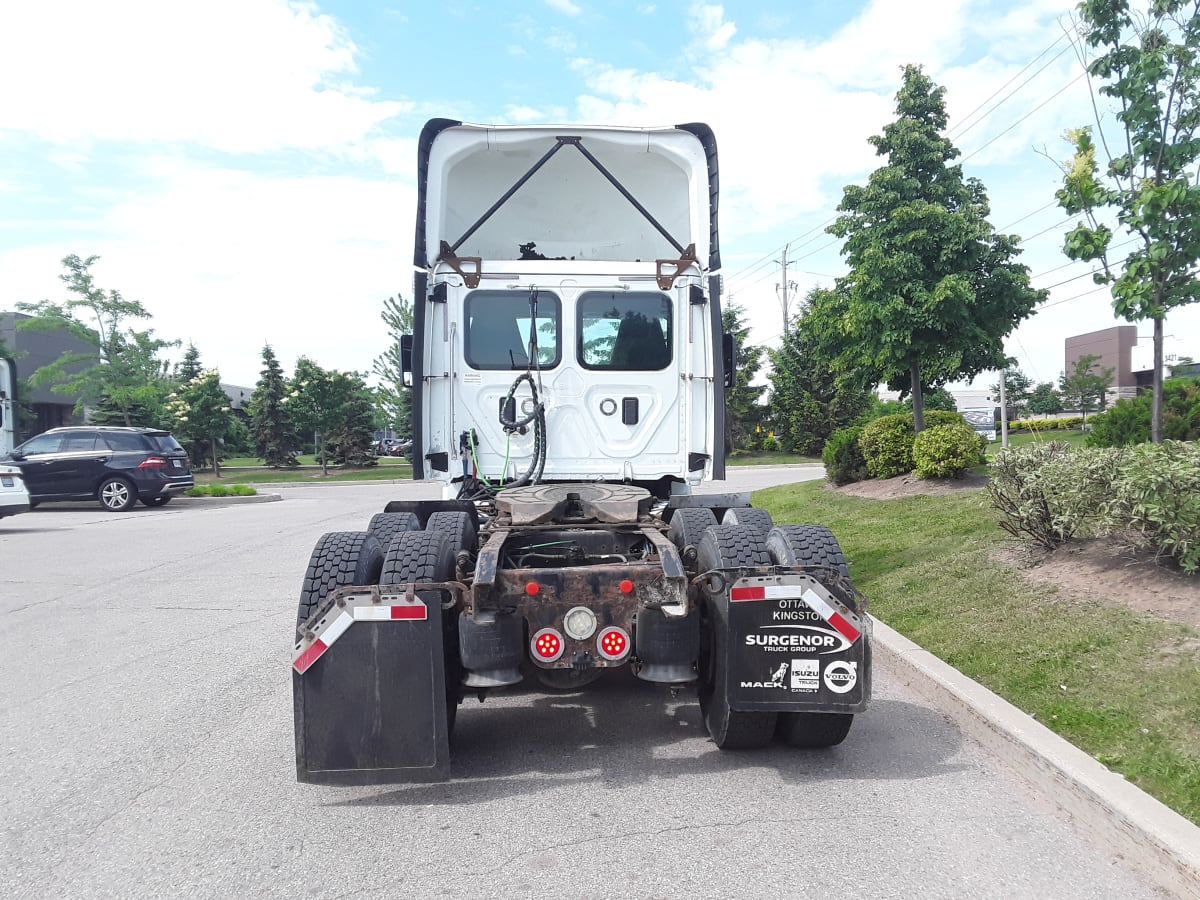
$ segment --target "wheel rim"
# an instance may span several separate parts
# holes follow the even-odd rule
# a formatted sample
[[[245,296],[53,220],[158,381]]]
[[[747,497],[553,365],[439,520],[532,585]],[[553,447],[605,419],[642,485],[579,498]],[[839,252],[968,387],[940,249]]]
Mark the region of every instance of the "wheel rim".
[[[118,508],[127,504],[130,496],[129,490],[123,482],[113,481],[105,484],[102,488],[101,495],[102,501],[106,507],[113,508]]]

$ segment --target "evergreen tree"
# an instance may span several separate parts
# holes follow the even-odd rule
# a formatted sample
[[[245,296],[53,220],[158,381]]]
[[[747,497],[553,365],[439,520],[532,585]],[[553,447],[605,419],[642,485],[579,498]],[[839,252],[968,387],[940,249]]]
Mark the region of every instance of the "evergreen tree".
[[[290,394],[282,369],[270,345],[266,344],[261,352],[263,365],[260,378],[250,400],[251,426],[256,452],[269,468],[296,467],[299,442],[288,406]]]
[[[761,367],[764,347],[748,343],[750,327],[743,322],[745,308],[731,302],[722,309],[722,327],[724,332],[733,335],[736,347],[735,364],[736,375],[733,387],[726,391],[726,423],[725,446],[727,455],[736,449],[752,449],[757,433],[765,418],[766,411],[761,398],[767,386],[750,383],[756,378]]]
[[[339,399],[338,420],[327,434],[327,448],[332,461],[341,465],[360,468],[377,465],[377,459],[373,452],[375,416],[372,393],[358,373],[333,372],[334,395]]]
[[[393,429],[400,438],[412,438],[412,406],[411,401],[412,387],[404,383],[400,352],[400,340],[402,336],[412,334],[413,324],[412,303],[401,295],[385,299],[381,318],[387,327],[389,343],[386,351],[373,361],[373,371],[380,381],[375,394],[375,399],[382,425],[386,428]]]
[[[200,353],[193,343],[189,342],[182,360],[175,368],[174,377],[181,384],[186,384],[203,374],[204,370],[201,362]]]
[[[846,240],[842,248],[851,272],[838,282],[840,302],[831,311],[837,319],[818,330],[826,352],[833,351],[836,371],[855,376],[864,387],[882,383],[912,393],[916,431],[924,428],[923,389],[1004,366],[1003,339],[1046,295],[1030,288],[1028,268],[1013,261],[1019,252],[1017,236],[997,234],[987,220],[989,209],[983,184],[974,178],[965,179],[960,165],[950,165],[960,153],[942,133],[947,125],[943,88],[937,86],[916,66],[906,66],[897,101],[898,118],[869,140],[888,163],[871,174],[866,186],[847,186],[839,210],[842,214],[828,231]]]
[[[772,355],[773,369],[771,376],[771,409],[777,437],[785,450],[811,456],[819,456],[830,434],[851,424],[871,405],[871,392],[838,375],[828,362],[816,351],[817,338],[812,326],[822,314],[830,292],[816,289],[809,293],[803,310],[785,336],[781,348]]]

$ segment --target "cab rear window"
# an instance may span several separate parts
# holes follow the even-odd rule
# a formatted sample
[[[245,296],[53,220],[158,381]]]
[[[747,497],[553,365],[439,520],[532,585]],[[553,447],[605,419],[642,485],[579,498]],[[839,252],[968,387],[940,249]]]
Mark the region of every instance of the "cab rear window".
[[[660,293],[589,291],[581,297],[577,306],[578,322],[578,357],[584,368],[631,371],[655,371],[665,369],[672,361],[672,308],[670,300]]]
[[[536,365],[540,368],[552,368],[560,362],[561,305],[557,296],[544,291],[532,294],[525,292],[478,290],[467,296],[465,304],[466,329],[465,352],[466,360],[473,368],[487,370],[526,370],[532,366],[529,354],[531,343],[536,342]]]

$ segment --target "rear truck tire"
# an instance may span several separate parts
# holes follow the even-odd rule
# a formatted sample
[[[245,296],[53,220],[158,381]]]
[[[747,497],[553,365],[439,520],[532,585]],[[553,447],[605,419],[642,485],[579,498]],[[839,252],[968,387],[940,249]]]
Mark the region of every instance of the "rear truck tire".
[[[367,532],[376,537],[385,552],[393,539],[396,535],[403,532],[421,530],[420,521],[415,513],[391,513],[383,512],[373,516],[368,525]]]
[[[379,584],[386,585],[453,581],[455,576],[455,555],[448,536],[440,531],[412,530],[399,533],[392,540],[385,555]],[[443,656],[445,672],[447,727],[447,735],[452,735],[461,691],[462,671],[460,659],[458,628],[458,614],[444,609],[441,617],[443,628]],[[443,592],[434,590],[418,591],[417,596],[427,604],[442,604]]]
[[[97,489],[96,496],[102,508],[109,511],[120,512],[127,511],[136,505],[137,499],[136,491],[131,483],[124,478],[113,476],[102,481]]]
[[[698,546],[706,530],[717,524],[716,516],[710,508],[683,508],[675,510],[670,522],[668,536],[672,543],[681,550],[686,546]]]
[[[772,560],[776,565],[797,566],[822,566],[839,572],[849,586],[850,578],[847,563],[834,534],[826,526],[810,525],[786,525],[774,527],[767,536],[767,546]],[[854,718],[852,713],[780,713],[776,736],[787,745],[798,748],[824,748],[840,744],[848,734]],[[822,583],[852,609],[858,609],[853,595],[832,579],[817,576]]]
[[[166,505],[172,498],[170,494],[164,494],[149,498],[140,498],[142,503],[148,507],[154,508]]]
[[[470,514],[464,511],[455,511],[437,511],[430,514],[426,524],[426,531],[443,533],[447,536],[450,542],[452,553],[456,554],[462,550],[475,550],[477,541],[475,524]]]
[[[767,510],[753,507],[734,507],[726,510],[722,518],[722,524],[729,525],[740,525],[752,529],[765,537],[774,526],[772,516]]]
[[[772,528],[766,536],[766,546],[775,565],[824,567],[838,572],[846,582],[843,586],[836,579],[819,577],[820,573],[813,573],[827,588],[846,604],[857,611],[857,604],[851,592],[844,588],[850,584],[850,573],[844,556],[836,538],[828,527],[816,525],[783,525]]]
[[[776,732],[778,713],[737,711],[729,708],[725,687],[727,676],[725,660],[729,638],[729,600],[727,590],[718,595],[708,597],[702,606],[699,701],[706,728],[717,747],[722,750],[759,748],[770,742]],[[718,525],[706,529],[697,547],[699,572],[720,568],[769,565],[771,561],[763,536],[746,526]]]
[[[318,540],[311,555],[302,586],[297,616],[298,639],[303,637],[303,626],[322,609],[326,596],[336,588],[351,585],[359,586],[378,584],[384,557],[383,548],[375,537],[365,532],[332,532],[324,535]]]

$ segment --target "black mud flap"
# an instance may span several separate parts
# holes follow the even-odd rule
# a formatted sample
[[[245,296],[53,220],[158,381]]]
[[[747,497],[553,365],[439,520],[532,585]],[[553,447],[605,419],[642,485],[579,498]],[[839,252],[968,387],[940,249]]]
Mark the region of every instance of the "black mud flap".
[[[295,740],[298,781],[318,784],[357,785],[442,781],[449,780],[448,717],[440,604],[381,593],[379,587],[338,591],[345,594],[345,607],[334,606],[295,649],[293,672]]]
[[[851,610],[811,575],[800,573],[738,579],[729,590],[729,639],[726,643],[725,688],[730,709],[741,711],[820,712],[859,713],[867,708],[871,692],[870,619]]]

